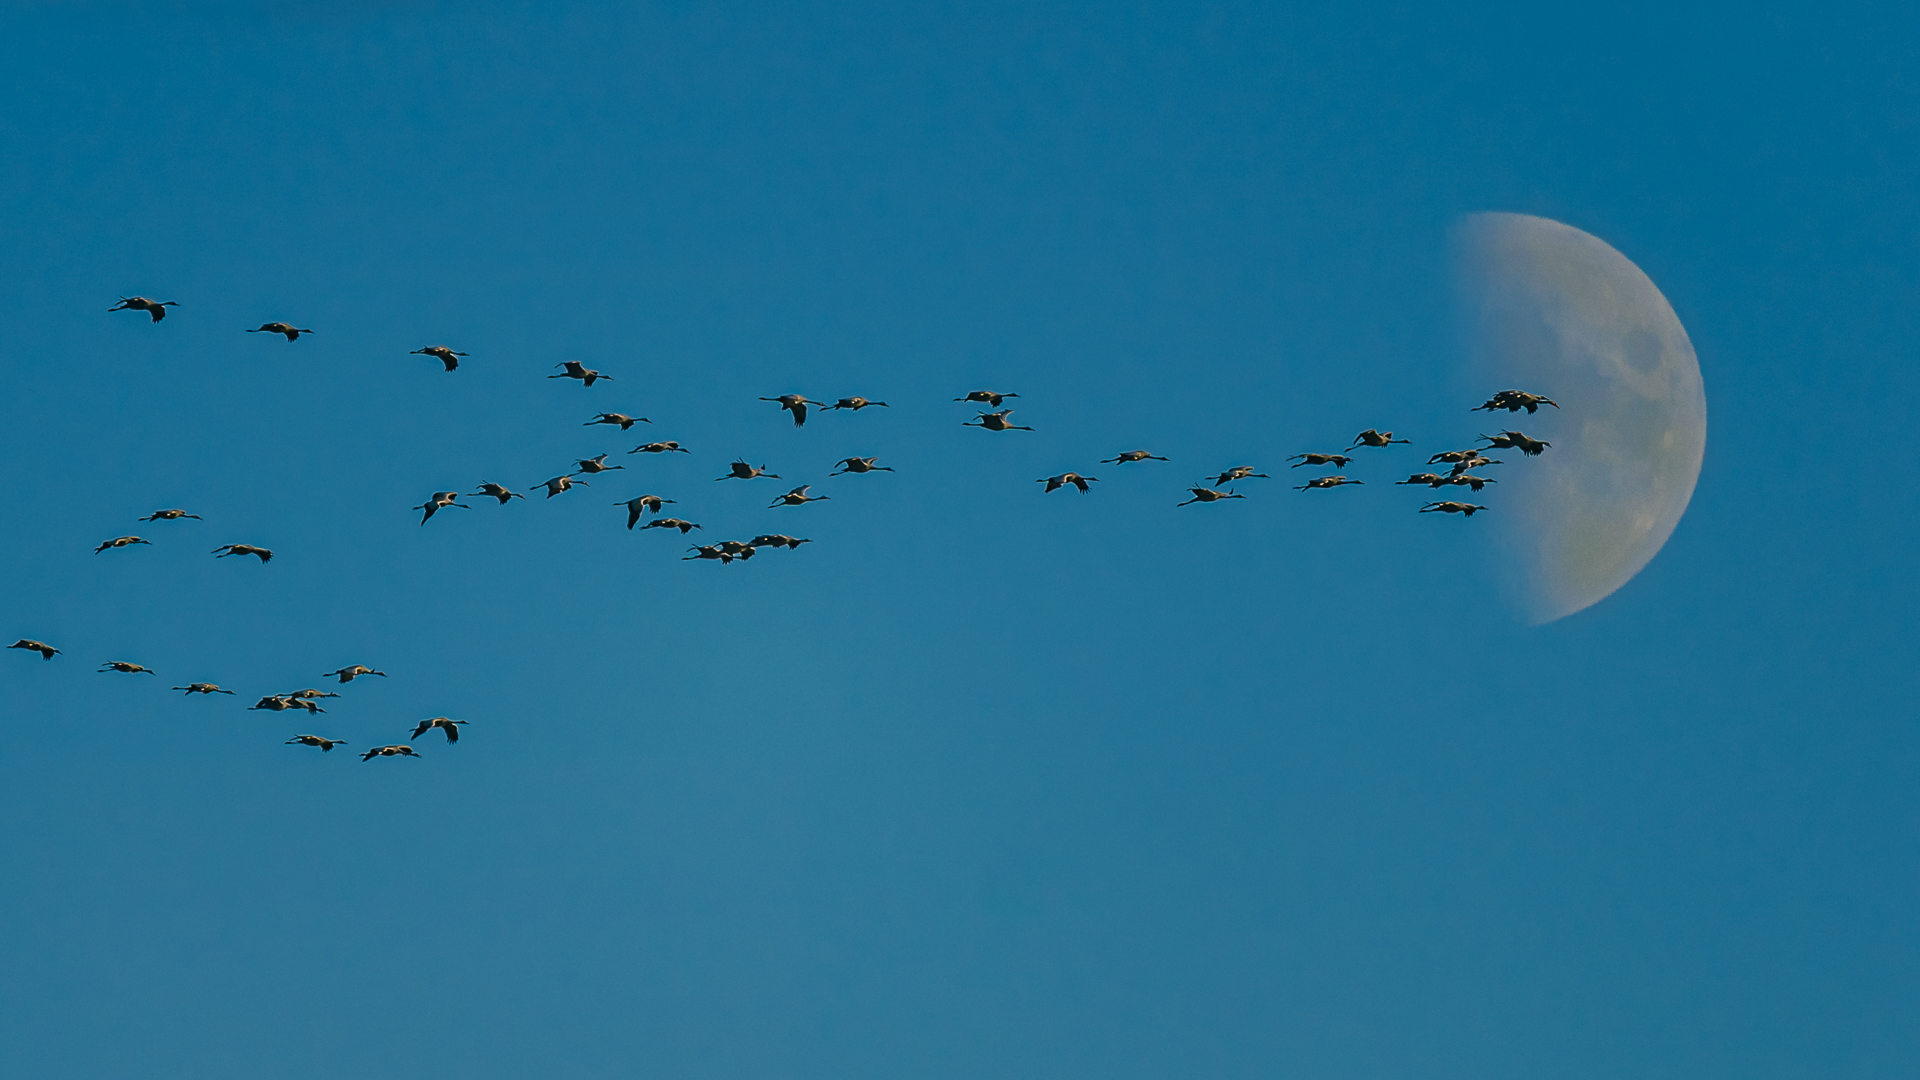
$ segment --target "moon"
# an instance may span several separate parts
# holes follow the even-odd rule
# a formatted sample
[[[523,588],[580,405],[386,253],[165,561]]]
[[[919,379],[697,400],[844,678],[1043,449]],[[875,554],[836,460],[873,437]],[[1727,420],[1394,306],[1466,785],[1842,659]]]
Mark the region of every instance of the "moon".
[[[1472,374],[1492,391],[1510,387],[1543,394],[1561,407],[1541,406],[1537,414],[1493,412],[1488,433],[1516,429],[1553,445],[1537,458],[1502,450],[1503,468],[1485,469],[1500,480],[1491,516],[1500,519],[1499,562],[1511,596],[1525,621],[1538,626],[1576,613],[1606,598],[1631,580],[1662,548],[1687,508],[1698,479],[1707,435],[1703,379],[1694,349],[1672,306],[1645,273],[1613,247],[1582,230],[1544,218],[1506,212],[1468,215],[1456,231],[1457,274]]]

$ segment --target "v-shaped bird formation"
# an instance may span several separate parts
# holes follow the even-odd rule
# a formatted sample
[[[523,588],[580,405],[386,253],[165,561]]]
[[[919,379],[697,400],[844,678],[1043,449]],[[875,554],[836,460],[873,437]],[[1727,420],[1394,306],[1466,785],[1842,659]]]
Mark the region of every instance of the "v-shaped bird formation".
[[[1513,429],[1479,436],[1484,445],[1434,453],[1426,463],[1428,471],[1413,472],[1392,486],[1468,488],[1477,494],[1498,480],[1475,471],[1505,464],[1486,453],[1515,449],[1525,458],[1539,457],[1552,444]],[[1287,458],[1291,469],[1331,467],[1334,471],[1312,476],[1293,490],[1312,492],[1365,484],[1346,470],[1369,451],[1411,444],[1393,431],[1367,427],[1338,452],[1306,451]],[[747,562],[763,547],[796,551],[811,539],[764,532],[750,539],[689,544],[681,561]],[[1019,393],[976,388],[952,401],[985,408],[960,424],[990,433],[1031,432],[1036,428],[1012,422],[1013,409],[1003,405]],[[1186,487],[1190,497],[1173,505],[1213,504],[1250,498],[1235,486],[1256,479],[1272,479],[1254,465],[1238,464]],[[794,428],[805,427],[810,416],[890,407],[887,402],[847,395],[828,405],[795,392],[759,397],[789,415]],[[626,511],[626,530],[678,529],[683,538],[702,524],[661,514],[675,499],[649,493],[614,502]],[[500,507],[529,497],[488,479],[463,496],[457,487],[433,492],[416,509],[423,527],[447,508],[472,509],[459,498],[493,498]],[[413,742],[437,730],[449,746],[459,743],[466,721],[438,716],[415,721],[407,741],[365,748],[359,758],[422,757]],[[575,459],[571,470],[527,486],[545,489],[545,500],[591,484],[583,478],[626,469],[604,453]],[[313,718],[329,711],[319,703],[343,694],[309,688],[261,695],[246,711],[290,712]],[[1537,414],[1542,406],[1561,409],[1553,399],[1527,391],[1507,388],[1469,411]],[[1101,478],[1070,470],[1037,479],[1045,495],[1067,488],[1089,495]],[[552,365],[561,371],[545,378],[575,380],[587,389],[616,378],[573,359]],[[876,456],[847,456],[836,461],[828,478],[895,471]],[[801,483],[773,499],[767,511],[784,511],[833,500],[831,495],[811,495],[813,484]],[[108,310],[145,312],[158,325],[178,303],[133,295]],[[780,474],[740,456],[714,481],[782,479]],[[652,419],[617,411],[600,411],[580,426],[627,431]],[[264,568],[276,557],[273,549],[236,541],[211,549],[216,558],[254,556]],[[1440,500],[1422,503],[1416,511],[1471,517],[1489,507],[1466,501]],[[470,353],[432,344],[409,352],[441,361],[447,374],[456,372]],[[386,678],[387,673],[357,662],[322,674],[344,686],[367,676]],[[100,541],[93,554],[156,546],[155,541],[132,534]],[[1171,460],[1145,449],[1133,449],[1099,461],[1116,467]],[[292,344],[315,330],[272,320],[245,332],[279,334]],[[216,683],[196,681],[170,688],[188,697],[240,696]],[[170,507],[135,519],[143,523],[203,522],[201,515]],[[97,673],[156,676],[157,672],[131,660],[104,660]],[[328,752],[346,742],[335,737],[302,733],[284,743]],[[693,454],[677,441],[663,440],[637,445],[626,454]],[[21,638],[8,647],[53,660],[62,650],[36,638]]]

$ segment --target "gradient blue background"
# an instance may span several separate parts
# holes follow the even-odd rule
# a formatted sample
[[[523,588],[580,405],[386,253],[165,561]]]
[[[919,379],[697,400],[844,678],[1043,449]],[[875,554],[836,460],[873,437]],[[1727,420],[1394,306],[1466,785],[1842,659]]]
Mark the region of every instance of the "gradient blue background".
[[[0,448],[9,464],[0,634],[49,639],[65,656],[0,653],[0,1074],[23,1077],[773,1077],[1844,1078],[1909,1076],[1920,1044],[1914,640],[1917,21],[1909,5],[1196,5],[662,3],[547,10],[433,5],[15,7],[0,17]],[[1689,327],[1706,375],[1709,447],[1692,509],[1647,571],[1596,609],[1529,631],[1500,606],[1476,521],[1416,515],[1392,473],[1479,430],[1452,325],[1446,232],[1462,212],[1536,212],[1596,233],[1647,270]],[[1250,480],[1245,502],[1173,508],[1201,473],[1341,445],[1370,425],[1416,440],[1356,467],[1370,487],[1304,494]],[[817,542],[733,566],[678,562],[679,534],[625,532],[617,498],[660,492],[714,538],[780,529]],[[556,499],[449,511],[422,529],[410,504],[491,478],[521,489],[605,450],[630,467]],[[377,744],[440,712],[472,721],[460,745],[375,763],[280,744],[300,730]],[[384,669],[310,719],[243,708],[360,660]],[[1031,434],[967,431],[952,397],[980,385],[1012,390]],[[802,510],[763,510],[782,485],[709,482],[737,454],[834,496]],[[793,429],[759,394],[890,400]],[[1104,476],[1092,495],[1041,495],[1032,479],[1073,467]],[[104,309],[133,292],[182,302],[162,325]],[[540,377],[572,357],[616,377],[594,388]],[[879,455],[899,472],[822,480],[848,454]],[[474,354],[456,375],[406,351],[438,341]],[[641,436],[682,440],[694,457],[620,457]],[[281,317],[320,331],[296,344],[239,331]],[[653,417],[630,435],[579,424],[604,408]],[[205,554],[235,540],[275,548],[270,567]],[[247,696],[188,700],[163,688],[204,678]],[[1093,462],[1140,445],[1175,459],[1118,469]],[[208,520],[136,526],[134,517],[177,504]],[[93,674],[109,658],[148,663],[163,679]],[[93,556],[98,541],[137,530],[155,545]]]

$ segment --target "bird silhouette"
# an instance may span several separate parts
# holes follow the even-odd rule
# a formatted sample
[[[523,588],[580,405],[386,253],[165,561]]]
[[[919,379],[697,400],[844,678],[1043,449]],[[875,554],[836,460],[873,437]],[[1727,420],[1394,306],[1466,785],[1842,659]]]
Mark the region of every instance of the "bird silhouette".
[[[1363,484],[1364,482],[1342,474],[1329,474],[1312,478],[1306,484],[1298,486],[1294,490],[1323,489],[1349,485]]]
[[[636,423],[651,423],[650,419],[643,417],[633,417],[622,413],[612,412],[598,413],[594,419],[586,422],[581,426],[591,426],[601,424],[607,424],[618,425],[623,431],[629,429]]]
[[[513,492],[501,485],[491,482],[482,482],[476,492],[470,493],[469,497],[487,496],[496,498],[500,504],[504,505],[514,498],[526,499],[524,495]]]
[[[116,661],[104,662],[98,673],[111,672],[134,674],[143,673],[156,676],[156,673],[140,664]]]
[[[186,697],[194,694],[211,695],[215,693],[234,695],[234,691],[223,689],[216,684],[195,682],[183,687],[174,687],[170,689],[184,691]]]
[[[250,555],[257,556],[263,564],[271,561],[273,554],[271,550],[247,544],[227,544],[212,550],[220,559],[232,555],[246,556]]]
[[[429,346],[410,351],[410,355],[426,355],[439,359],[444,365],[445,372],[453,372],[458,366],[459,358],[468,356],[468,353],[456,351],[446,346]]]
[[[1434,455],[1430,458],[1427,464],[1453,464],[1479,456],[1479,449],[1466,449],[1442,452]]]
[[[397,744],[371,748],[362,754],[362,762],[370,760],[375,757],[391,757],[398,756],[417,757],[422,756],[412,746],[405,744]]]
[[[1435,488],[1441,487],[1449,482],[1448,478],[1431,472],[1423,472],[1410,475],[1406,480],[1396,482],[1396,485],[1425,485]]]
[[[411,509],[417,509],[425,512],[419,524],[424,525],[438,510],[447,507],[471,508],[466,504],[458,504],[457,499],[460,495],[454,491],[435,492],[427,502]]]
[[[1419,513],[1429,512],[1458,513],[1470,517],[1476,512],[1488,508],[1463,502],[1451,501],[1430,502],[1419,509]]]
[[[201,520],[200,515],[187,513],[178,509],[167,509],[165,510],[158,510],[147,516],[137,519],[142,522],[168,521],[188,518]]]
[[[888,407],[888,403],[881,401],[872,401],[863,397],[841,397],[833,406],[822,406],[822,411],[835,411],[845,409],[857,411],[869,406]]]
[[[1473,475],[1469,473],[1458,473],[1450,476],[1444,483],[1453,486],[1470,486],[1473,491],[1478,492],[1487,484],[1499,482],[1497,480]]]
[[[801,544],[813,542],[809,539],[801,539],[781,534],[763,534],[753,538],[749,543],[751,547],[783,547],[793,550],[798,548]]]
[[[309,734],[302,734],[285,741],[287,745],[299,744],[318,747],[324,752],[330,752],[332,748],[338,745],[346,745],[344,740],[331,739]]]
[[[624,469],[624,465],[607,465],[605,460],[609,455],[604,453],[593,458],[576,460],[577,471],[575,475],[589,475],[617,469]]]
[[[1115,459],[1105,459],[1100,463],[1112,463],[1116,464],[1133,463],[1148,460],[1167,461],[1171,459],[1154,455],[1145,450],[1134,450],[1120,453]]]
[[[459,734],[456,725],[462,725],[470,722],[463,720],[455,721],[443,716],[420,720],[410,737],[410,741],[435,728],[442,730],[448,743],[458,742]]]
[[[151,542],[136,536],[122,536],[103,542],[93,550],[96,555],[104,550],[121,548],[136,545],[151,545]]]
[[[632,530],[645,512],[660,514],[663,504],[675,502],[649,493],[627,501],[614,504],[625,506],[628,510],[627,530]]]
[[[781,478],[777,475],[765,471],[766,466],[755,467],[750,465],[743,459],[737,459],[729,467],[729,472],[724,476],[715,478],[715,482],[731,478],[750,479],[761,477],[772,478]]]
[[[339,698],[341,694],[330,692],[325,692],[315,688],[308,688],[280,696],[295,700],[305,700],[327,698]]]
[[[108,311],[135,310],[150,313],[152,323],[157,323],[166,317],[165,307],[178,306],[177,302],[169,301],[161,302],[142,297],[122,297],[121,302]]]
[[[1033,431],[1031,427],[1010,424],[1006,418],[1014,411],[1009,409],[990,413],[986,412],[980,413],[977,420],[964,422],[962,426],[976,426],[985,430],[994,431],[1018,430]]]
[[[301,335],[315,333],[312,329],[297,328],[288,323],[280,322],[269,322],[247,332],[268,332],[284,335],[289,342],[296,341]]]
[[[778,402],[781,409],[791,412],[794,426],[799,427],[804,425],[807,414],[807,405],[820,405],[798,394],[789,394],[776,397],[760,397],[761,401]]]
[[[1260,474],[1253,471],[1253,467],[1247,466],[1236,466],[1220,474],[1210,482],[1216,487],[1222,487],[1242,479],[1251,478],[1271,478],[1265,474]]]
[[[775,499],[768,507],[772,508],[783,506],[799,506],[816,501],[827,501],[832,497],[828,496],[811,497],[806,494],[811,485],[801,485],[791,490],[786,494]]]
[[[1475,407],[1469,411],[1496,411],[1504,409],[1510,412],[1517,412],[1523,408],[1530,414],[1537,412],[1538,407],[1543,404],[1559,409],[1557,403],[1543,396],[1522,391],[1509,389],[1498,392],[1482,405]]]
[[[546,498],[550,499],[555,496],[568,490],[574,486],[591,486],[587,481],[575,480],[572,476],[562,475],[551,478],[547,481],[532,486],[539,487],[544,487],[548,490]]]
[[[992,408],[998,409],[1005,398],[1016,398],[1020,396],[1016,393],[1007,393],[983,390],[978,390],[967,393],[964,397],[953,400],[957,402],[973,402],[986,403]]]
[[[877,457],[860,458],[856,457],[842,460],[836,463],[841,467],[829,475],[835,476],[847,473],[863,474],[875,471],[895,471],[890,467],[876,466]]]
[[[1493,436],[1481,435],[1479,437],[1488,441],[1490,445],[1479,449],[1517,449],[1527,456],[1537,456],[1552,445],[1551,443],[1531,438],[1518,431],[1505,431]]]
[[[1244,499],[1248,497],[1240,494],[1214,490],[1201,486],[1193,486],[1188,489],[1194,497],[1175,505],[1181,506],[1197,503],[1211,503],[1228,499]]]
[[[329,677],[338,676],[340,683],[349,683],[359,676],[372,676],[387,677],[386,673],[372,669],[368,666],[355,664],[334,671],[323,673],[323,677]]]
[[[1049,493],[1068,485],[1073,485],[1082,493],[1086,493],[1090,490],[1089,486],[1090,482],[1097,482],[1100,478],[1088,476],[1083,476],[1074,472],[1067,472],[1054,476],[1036,481],[1046,485],[1043,493]]]
[[[672,452],[691,453],[691,451],[684,448],[676,441],[664,441],[645,444],[630,451],[627,453],[663,453]]]
[[[1382,432],[1370,428],[1359,433],[1355,438],[1353,443],[1348,449],[1364,445],[1371,447],[1384,447],[1394,444],[1410,444],[1410,440],[1392,438],[1394,433],[1390,431]]]
[[[1453,463],[1450,470],[1450,474],[1456,476],[1479,467],[1504,464],[1500,460],[1488,458],[1484,456],[1477,455]]]
[[[701,525],[686,520],[675,518],[657,518],[640,527],[642,531],[654,528],[678,528],[684,535],[693,529],[703,529]]]
[[[554,366],[565,369],[562,374],[546,376],[550,379],[559,378],[570,378],[582,381],[583,385],[590,387],[596,380],[606,380],[611,381],[612,377],[603,374],[597,370],[588,368],[576,361],[564,361]]]
[[[1343,469],[1351,462],[1351,458],[1343,454],[1304,453],[1285,459],[1291,461],[1298,461],[1290,468],[1298,468],[1304,466],[1321,466],[1330,464],[1339,469]]]

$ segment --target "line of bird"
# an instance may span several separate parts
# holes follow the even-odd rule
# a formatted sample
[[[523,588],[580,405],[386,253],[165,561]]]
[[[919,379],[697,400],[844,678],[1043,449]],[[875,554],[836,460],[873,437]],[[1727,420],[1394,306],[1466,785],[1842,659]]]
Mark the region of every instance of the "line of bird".
[[[1472,470],[1504,463],[1485,455],[1488,450],[1515,449],[1532,458],[1552,445],[1513,429],[1479,437],[1486,445],[1434,454],[1427,465],[1448,464],[1447,473],[1417,472],[1396,486],[1469,487],[1476,493],[1495,481]],[[1411,444],[1390,431],[1368,428],[1340,453],[1307,452],[1290,456],[1291,468],[1331,466],[1338,471],[1314,477],[1294,490],[1308,491],[1364,484],[1344,472],[1357,449]],[[690,545],[683,561],[743,562],[765,547],[793,550],[813,541],[780,533],[762,533],[750,539]],[[678,529],[683,537],[704,526],[682,518],[663,516],[663,506],[677,502],[652,493],[615,503],[627,510],[627,529]],[[989,432],[1034,431],[1032,427],[1012,423],[1004,401],[1021,395],[997,390],[972,390],[953,401],[987,407],[962,424]],[[828,405],[795,393],[759,398],[789,414],[795,427],[805,426],[811,410],[859,412],[870,407],[889,408],[888,402],[845,396]],[[1241,464],[1188,487],[1191,497],[1175,505],[1208,504],[1249,497],[1232,489],[1239,481],[1272,476]],[[503,506],[527,496],[488,480],[472,492],[438,491],[419,507],[423,527],[443,508],[470,508],[460,497],[491,497]],[[601,455],[575,460],[573,469],[532,486],[545,488],[547,500],[590,482],[578,478],[626,468]],[[317,701],[340,695],[311,689],[261,697],[249,710],[324,712]],[[1543,405],[1559,409],[1558,403],[1542,395],[1509,388],[1469,411],[1536,412]],[[575,380],[587,387],[614,377],[570,359],[553,365],[561,371],[546,378]],[[108,310],[145,311],[157,325],[177,303],[134,295]],[[1085,494],[1100,478],[1070,471],[1038,480],[1046,494],[1070,486]],[[841,458],[829,476],[895,471],[872,457]],[[264,566],[274,558],[274,551],[254,544],[232,543],[211,550],[216,557],[255,556]],[[433,344],[410,352],[440,360],[446,372],[455,372],[469,353]],[[802,506],[832,498],[809,495],[812,485],[804,483],[775,498],[767,509]],[[716,481],[782,477],[738,457]],[[615,425],[624,432],[651,419],[618,412],[600,412],[581,426]],[[1427,502],[1417,510],[1471,516],[1487,507],[1459,500]],[[437,717],[419,721],[410,740],[438,727],[452,744],[463,722]],[[281,334],[290,343],[316,331],[275,320],[245,332]],[[1100,463],[1119,465],[1171,460],[1146,450],[1129,450]],[[676,441],[653,441],[633,448],[628,454],[692,453]],[[203,518],[175,507],[137,519],[149,523]],[[345,684],[363,675],[386,675],[363,664],[327,672]],[[10,648],[36,651],[49,661],[61,651],[38,640],[22,638]],[[152,543],[129,534],[102,542],[93,553]],[[362,756],[419,756],[408,743],[368,749]],[[111,660],[99,671],[151,675],[153,671],[135,663]],[[302,734],[287,742],[330,750],[342,740]],[[172,688],[191,695],[235,694],[209,682]]]

